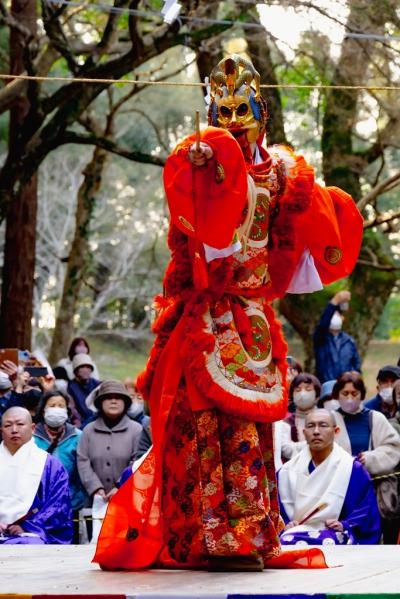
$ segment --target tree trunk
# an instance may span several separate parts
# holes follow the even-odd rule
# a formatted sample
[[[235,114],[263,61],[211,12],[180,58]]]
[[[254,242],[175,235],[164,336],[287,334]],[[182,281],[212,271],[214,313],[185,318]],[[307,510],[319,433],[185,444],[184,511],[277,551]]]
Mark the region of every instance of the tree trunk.
[[[55,364],[66,355],[74,333],[74,315],[82,283],[89,261],[89,247],[88,243],[90,222],[95,205],[96,195],[101,185],[102,178],[108,155],[107,151],[96,147],[91,160],[84,170],[84,179],[78,191],[75,225],[75,232],[68,260],[61,300],[49,355],[50,364]]]
[[[35,256],[37,205],[37,178],[36,174],[21,187],[17,195],[10,203],[6,223],[6,227],[2,283],[0,323],[0,345],[4,347],[30,348],[31,343]],[[17,161],[24,150],[24,142],[21,138],[21,131],[26,120],[31,115],[32,106],[28,97],[24,96],[17,99],[10,111],[9,142],[9,156]],[[12,28],[10,34],[10,74],[19,74],[25,71],[24,60],[29,40],[18,30]],[[11,12],[26,29],[35,37],[36,33],[36,0],[12,0]],[[30,88],[30,100],[34,99],[37,87],[33,84]]]
[[[270,49],[267,40],[267,32],[262,30],[246,29],[245,32],[249,55],[255,67],[261,75],[261,82],[270,85],[275,85],[279,82],[276,77]],[[280,92],[278,88],[271,88],[267,90],[262,90],[262,94],[267,101],[268,119],[266,131],[268,145],[277,144],[287,144],[286,133],[285,135],[283,113]],[[259,16],[257,10],[252,10],[253,21],[260,23]]]
[[[323,168],[325,184],[339,186],[352,195],[357,202],[361,196],[360,178],[367,164],[355,154],[353,147],[353,131],[357,116],[359,90],[340,90],[336,89],[327,91],[321,145],[323,156]],[[369,342],[396,281],[396,272],[357,265],[353,273],[349,278],[347,287],[352,293],[351,309],[345,324],[345,330],[354,336],[361,356],[365,355]],[[334,293],[331,289],[308,296],[287,296],[280,303],[281,311],[300,336],[303,342],[306,357],[305,364],[307,369],[315,367],[312,343],[312,333],[326,303]],[[348,38],[343,41],[341,55],[331,83],[335,85],[356,85],[365,82],[369,65],[369,54],[375,42]],[[384,12],[377,10],[378,4],[367,0],[352,0],[349,4],[348,26],[350,30],[368,31],[373,26],[374,32],[383,33],[385,18]],[[371,254],[378,263],[392,268],[393,263],[384,251],[378,235],[372,232],[364,236],[361,256],[371,263]]]

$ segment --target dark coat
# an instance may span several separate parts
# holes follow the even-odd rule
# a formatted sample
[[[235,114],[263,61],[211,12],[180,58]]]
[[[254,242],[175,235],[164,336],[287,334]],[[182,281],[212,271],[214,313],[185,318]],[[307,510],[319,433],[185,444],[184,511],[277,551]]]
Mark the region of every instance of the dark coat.
[[[343,372],[350,371],[356,371],[360,372],[361,366],[361,362],[354,339],[349,335],[341,330],[336,337],[329,330],[330,321],[337,308],[334,304],[328,303],[315,330],[313,338],[316,363],[316,368],[317,376],[321,383],[330,380],[337,379]]]

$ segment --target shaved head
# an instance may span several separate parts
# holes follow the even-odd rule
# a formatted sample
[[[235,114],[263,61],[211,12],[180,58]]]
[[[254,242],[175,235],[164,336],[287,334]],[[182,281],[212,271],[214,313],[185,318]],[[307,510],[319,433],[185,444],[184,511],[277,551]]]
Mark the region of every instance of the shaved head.
[[[4,444],[11,454],[15,454],[18,449],[31,440],[33,434],[34,426],[30,412],[26,409],[22,407],[11,407],[3,413],[1,424],[2,435]]]
[[[32,424],[32,417],[30,413],[26,408],[17,406],[13,406],[15,407],[8,408],[4,413],[2,417],[2,422],[4,422],[7,417],[14,416],[18,416],[22,419],[26,419],[28,424]]]
[[[336,422],[333,414],[332,411],[322,408],[315,409],[308,413],[305,419],[305,424],[312,419],[313,416],[328,416],[329,421],[332,426],[336,428]]]

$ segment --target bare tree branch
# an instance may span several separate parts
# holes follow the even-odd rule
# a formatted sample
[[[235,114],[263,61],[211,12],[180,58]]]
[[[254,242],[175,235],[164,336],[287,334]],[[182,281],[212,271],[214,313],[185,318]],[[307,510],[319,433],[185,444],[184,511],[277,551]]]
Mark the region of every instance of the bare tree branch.
[[[11,28],[15,29],[24,36],[28,43],[32,38],[32,34],[30,30],[22,24],[9,13],[6,8],[2,0],[0,0],[0,23],[4,24]]]
[[[166,158],[144,153],[135,150],[131,151],[120,147],[110,140],[104,137],[94,135],[85,135],[70,131],[66,131],[61,139],[61,145],[71,143],[85,145],[92,145],[96,146],[123,157],[129,160],[146,164],[151,164],[162,167],[165,165]]]
[[[400,271],[400,267],[393,266],[380,264],[379,263],[371,262],[362,259],[358,259],[357,263],[366,266],[379,270],[391,272]]]
[[[375,218],[364,222],[364,229],[366,229],[386,223],[389,223],[394,221],[395,220],[400,218],[400,211],[397,211],[385,216],[381,215],[376,216]]]
[[[382,182],[377,185],[357,203],[357,206],[360,211],[363,211],[366,206],[371,203],[374,203],[377,197],[383,193],[389,191],[395,187],[400,184],[400,172],[396,173],[396,174]]]

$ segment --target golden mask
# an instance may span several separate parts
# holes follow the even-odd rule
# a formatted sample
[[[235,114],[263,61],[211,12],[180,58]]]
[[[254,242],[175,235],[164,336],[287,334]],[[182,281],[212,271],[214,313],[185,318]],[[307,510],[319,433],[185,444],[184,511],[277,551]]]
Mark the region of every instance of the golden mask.
[[[233,54],[219,62],[213,69],[210,76],[211,98],[209,113],[209,124],[229,130],[236,138],[242,133],[246,134],[249,143],[255,142],[264,128],[267,115],[265,102],[260,95],[260,75],[249,60],[241,56]]]
[[[216,99],[217,111],[217,119],[219,127],[229,130],[235,136],[240,134],[246,132],[248,142],[252,143],[256,141],[260,133],[261,127],[261,123],[255,119],[250,103],[249,99],[247,95],[235,95],[237,94]]]

